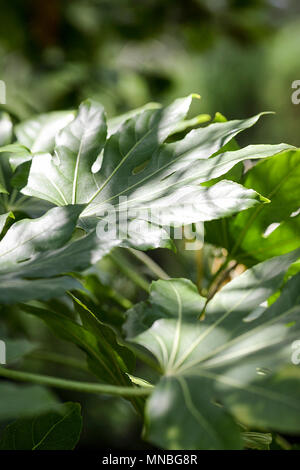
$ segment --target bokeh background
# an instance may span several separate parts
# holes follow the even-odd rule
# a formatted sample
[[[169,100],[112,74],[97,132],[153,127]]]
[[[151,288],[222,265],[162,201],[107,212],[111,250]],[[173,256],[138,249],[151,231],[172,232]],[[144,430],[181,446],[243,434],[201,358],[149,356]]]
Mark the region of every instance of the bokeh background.
[[[192,113],[222,113],[228,118],[244,118],[264,110],[275,111],[275,115],[266,117],[241,139],[241,143],[273,143],[286,142],[300,147],[300,107],[291,102],[292,82],[300,78],[300,0],[16,0],[1,0],[0,57],[0,79],[6,82],[8,103],[4,107],[16,121],[26,118],[35,114],[57,109],[75,108],[84,98],[91,97],[103,103],[110,117],[154,100],[166,104],[176,97],[195,92],[202,96],[202,100],[193,105]],[[60,392],[62,400],[78,400],[82,402],[84,413],[84,433],[79,449],[119,448],[128,449],[149,448],[140,438],[141,424],[125,400],[109,398],[89,397]],[[57,340],[37,320],[19,317],[12,308],[3,312],[9,330],[48,346],[49,350],[65,354],[67,346]],[[111,260],[105,260],[96,269],[103,285],[112,286],[134,302],[144,296],[132,285],[125,272],[119,276],[119,267],[110,264]],[[188,277],[194,280],[197,276],[193,255],[161,253],[155,255],[171,275]],[[48,360],[46,372],[74,378],[73,372],[63,365]],[[45,371],[43,361],[28,359],[28,367],[39,372]],[[111,299],[104,305],[100,295],[100,308],[111,310]],[[77,378],[84,377],[84,372],[77,371]]]

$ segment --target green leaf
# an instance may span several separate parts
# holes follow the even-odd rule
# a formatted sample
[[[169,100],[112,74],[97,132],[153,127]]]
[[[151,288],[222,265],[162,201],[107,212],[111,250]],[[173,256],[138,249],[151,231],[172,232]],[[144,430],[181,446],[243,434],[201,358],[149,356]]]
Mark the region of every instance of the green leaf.
[[[5,381],[1,381],[0,386],[0,421],[6,421],[16,419],[22,416],[29,416],[49,409],[58,402],[54,394],[42,386],[36,385],[17,385]]]
[[[28,162],[30,166],[31,155],[30,151],[25,147],[19,144],[9,144],[4,146],[0,147],[0,194],[0,213],[15,212],[23,211],[30,216],[35,216],[42,215],[44,207],[49,208],[49,203],[46,201],[43,202],[34,198],[30,198],[30,204],[28,204],[28,198],[17,192],[14,186],[14,179],[22,187],[26,182],[28,175]],[[16,167],[18,174],[14,173]],[[22,168],[22,172],[18,170]]]
[[[187,114],[193,95],[179,99],[166,108],[148,109],[134,115],[115,129],[105,143],[106,125],[102,106],[92,101],[86,101],[80,107],[76,118],[56,135],[53,155],[45,153],[33,157],[26,185],[21,189],[24,194],[45,199],[57,205],[80,203],[86,205],[80,220],[80,226],[89,231],[107,214],[122,221],[119,227],[121,232],[130,222],[138,222],[137,227],[133,226],[131,240],[127,241],[128,245],[145,249],[170,245],[168,233],[162,227],[167,224],[182,225],[182,206],[188,206],[187,210],[189,223],[208,220],[251,207],[261,201],[261,196],[234,183],[224,181],[210,188],[199,187],[199,183],[203,183],[225,174],[238,163],[248,158],[264,158],[287,149],[288,145],[252,146],[234,151],[227,151],[226,145],[240,132],[254,125],[260,115],[245,120],[214,123],[204,128],[195,129],[187,134],[182,140],[165,144],[166,139],[177,130]],[[116,240],[121,239],[126,244],[122,235],[112,235]],[[149,235],[146,230],[150,227],[154,233]],[[111,232],[106,236],[112,238]]]
[[[28,148],[24,146],[17,143],[13,143],[15,144],[11,144],[0,147],[0,153],[5,153],[9,154],[9,161],[12,168],[14,170],[22,163],[30,161],[32,157],[32,155]]]
[[[241,185],[226,180],[218,183],[210,187],[196,186],[197,185],[186,186],[177,190],[175,194],[172,194],[158,198],[153,202],[148,205],[152,211],[151,221],[162,225],[171,226],[181,226],[206,220],[217,219],[220,217],[255,206],[260,202],[264,203],[269,201],[255,191],[247,190]]]
[[[133,371],[134,363],[134,358],[129,349],[120,345],[113,330],[108,326],[103,324],[100,320],[94,318],[92,313],[78,301],[82,317],[84,312],[94,320],[93,328],[89,327],[88,319],[84,320],[83,327],[62,313],[48,309],[36,307],[32,305],[22,305],[22,310],[40,318],[49,326],[58,337],[76,344],[81,349],[85,351],[87,355],[88,365],[92,372],[105,382],[120,385],[128,385],[132,382],[128,379],[127,373]]]
[[[9,223],[13,221],[14,217],[14,214],[11,212],[7,212],[9,213],[1,214],[0,217],[0,236],[1,236],[3,231],[8,227]]]
[[[107,121],[107,127],[108,127],[107,131],[108,137],[113,134],[116,133],[127,120],[145,111],[153,109],[157,109],[161,107],[161,105],[157,103],[153,102],[154,103],[149,103],[143,106],[130,111],[121,115],[111,118]]]
[[[14,303],[34,299],[45,299],[62,294],[66,290],[80,286],[76,280],[66,276],[56,277],[61,274],[72,270],[83,269],[91,263],[92,250],[91,243],[87,240],[79,240],[69,243],[76,225],[77,219],[83,207],[78,206],[67,206],[65,207],[52,209],[39,219],[24,219],[14,224],[7,232],[0,243],[0,277],[1,281],[0,290],[0,299],[2,303]],[[80,254],[76,257],[77,249]],[[82,249],[85,243],[85,250]]]
[[[224,247],[228,250],[230,255],[242,263],[250,266],[271,257],[286,253],[300,246],[300,218],[298,214],[300,197],[299,179],[300,175],[300,150],[290,150],[260,162],[249,170],[241,181],[243,185],[262,194],[271,200],[270,204],[258,206],[225,220],[226,226],[226,237],[221,229],[222,221],[214,221],[206,224],[206,241]]]
[[[20,360],[22,357],[31,352],[36,348],[35,344],[25,339],[11,339],[3,338],[4,337],[0,338],[5,341],[6,351],[6,363],[7,365],[12,364]]]
[[[6,427],[1,436],[0,445],[0,450],[72,450],[78,442],[82,427],[81,408],[79,404],[73,403],[66,403],[52,408],[52,410],[46,413],[29,418],[23,418]]]
[[[103,107],[90,101],[86,101],[80,106],[77,118],[59,132],[55,138],[55,156],[52,158],[50,154],[41,154],[33,158],[27,186],[23,189],[23,193],[46,199],[57,205],[84,203],[92,192],[95,185],[95,179],[93,174],[91,168],[100,153],[105,142],[106,134],[106,125]]]
[[[128,123],[138,122],[140,129],[136,128],[137,135],[133,135],[134,128],[129,132],[125,132],[122,138],[124,149],[120,148],[116,154],[112,152],[108,158],[105,153],[103,157],[105,161],[109,158],[106,167],[108,167],[104,174],[93,173],[92,168],[101,152],[104,145],[107,131],[103,107],[95,102],[87,101],[80,106],[76,119],[56,136],[55,157],[48,155],[40,155],[33,159],[27,187],[23,188],[23,193],[47,199],[55,204],[62,205],[70,203],[86,203],[97,196],[108,171],[115,171],[122,161],[121,156],[124,151],[130,152],[131,158],[146,147],[147,152],[152,151],[158,146],[157,141],[162,142],[169,134],[178,118],[184,115],[192,98],[185,100],[181,106],[177,103],[167,112],[163,113],[163,110],[149,110],[134,117]],[[118,141],[123,132],[123,126],[115,135]],[[109,141],[115,142],[114,134]],[[125,127],[130,124],[125,123]]]
[[[272,434],[268,433],[248,432],[243,432],[242,435],[245,447],[247,448],[261,450],[268,450],[270,449],[270,445],[272,442]]]
[[[52,152],[55,144],[55,138],[58,132],[66,126],[73,120],[75,115],[74,111],[61,111],[57,112],[53,112],[36,116],[22,122],[15,127],[15,132],[19,143],[30,149],[32,153],[47,152]]]
[[[240,448],[242,444],[240,432],[235,424],[235,420],[247,426],[253,426],[257,429],[274,429],[284,432],[298,433],[300,429],[300,409],[299,400],[300,370],[296,368],[281,369],[291,364],[291,344],[300,336],[300,275],[295,276],[285,286],[279,299],[268,308],[261,305],[279,288],[289,265],[300,257],[300,250],[267,261],[252,268],[228,284],[209,302],[205,311],[205,319],[200,321],[204,299],[195,293],[192,299],[187,293],[187,280],[156,281],[153,285],[149,301],[134,308],[129,314],[126,328],[133,341],[146,348],[158,361],[162,376],[148,402],[146,413],[146,437],[156,445],[173,449],[207,449]]]

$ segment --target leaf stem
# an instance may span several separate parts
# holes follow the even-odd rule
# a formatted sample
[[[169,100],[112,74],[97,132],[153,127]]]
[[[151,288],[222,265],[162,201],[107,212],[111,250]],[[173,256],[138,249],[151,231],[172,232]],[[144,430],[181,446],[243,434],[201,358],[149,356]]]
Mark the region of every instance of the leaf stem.
[[[212,299],[217,292],[219,290],[223,283],[227,278],[230,274],[232,270],[233,270],[237,267],[238,263],[239,262],[234,262],[234,264],[228,267],[227,268],[228,263],[224,264],[224,266],[218,277],[217,282],[216,282],[214,287],[210,290],[208,297],[208,301]]]
[[[137,272],[135,268],[128,262],[122,254],[118,251],[118,255],[113,251],[108,255],[112,260],[126,276],[132,280],[137,286],[141,288],[147,292],[149,292],[149,284],[143,276]]]
[[[292,445],[284,438],[281,435],[277,434],[275,438],[275,440],[280,447],[285,450],[290,450],[292,449]]]
[[[145,253],[141,251],[133,249],[134,248],[128,248],[129,251],[146,266],[147,266],[152,273],[154,273],[157,278],[165,280],[169,280],[170,278],[166,272],[151,258]]]
[[[127,397],[144,396],[151,394],[151,389],[148,387],[130,387],[116,386],[105,384],[94,383],[74,381],[36,374],[7,369],[0,367],[0,376],[17,381],[27,382],[58,388],[87,393],[103,394]]]
[[[229,275],[233,269],[235,269],[238,264],[238,262],[234,262],[233,266],[227,267],[229,263],[230,259],[228,256],[225,261],[214,276],[209,289],[207,299],[204,306],[202,311],[199,317],[200,320],[203,320],[205,316],[206,308],[211,299],[213,298]]]

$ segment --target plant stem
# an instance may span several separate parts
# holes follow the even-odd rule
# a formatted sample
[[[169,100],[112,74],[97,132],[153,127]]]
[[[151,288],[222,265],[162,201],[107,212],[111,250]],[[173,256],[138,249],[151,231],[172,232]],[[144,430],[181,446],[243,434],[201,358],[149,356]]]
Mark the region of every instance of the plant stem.
[[[129,251],[138,259],[148,267],[151,272],[155,274],[155,276],[159,278],[160,279],[166,280],[170,279],[170,278],[166,272],[151,258],[145,253],[141,251],[136,250],[132,248],[128,248]]]
[[[284,438],[278,434],[277,434],[275,438],[275,440],[280,447],[285,450],[290,450],[292,449],[292,445]]]
[[[210,290],[215,281],[226,268],[230,260],[229,256],[228,255],[223,263],[219,268],[214,274],[210,282],[210,284],[208,290]]]
[[[149,284],[144,277],[139,274],[134,267],[130,265],[130,264],[120,252],[119,251],[117,255],[113,251],[108,255],[112,260],[126,276],[132,280],[136,285],[140,287],[147,292],[149,292]]]
[[[116,386],[105,384],[92,383],[67,380],[53,377],[6,369],[0,366],[0,376],[10,379],[24,382],[28,382],[53,387],[87,393],[103,394],[127,397],[142,396],[150,395],[151,391],[149,387],[130,387]]]
[[[225,269],[225,265],[221,272],[219,273],[219,277],[215,285],[211,290],[209,293],[208,297],[208,301],[212,299],[212,298],[217,292],[221,286],[222,284],[227,278],[231,272],[233,270],[237,267],[238,263],[239,262],[235,262],[232,266]],[[228,262],[226,265],[227,266]]]
[[[199,317],[200,320],[203,320],[205,316],[206,307],[210,301],[218,291],[220,288],[222,284],[227,278],[232,270],[235,269],[239,262],[235,262],[233,266],[226,268],[229,262],[229,258],[226,258],[225,262],[223,264],[219,269],[217,273],[217,276],[214,276],[215,285],[211,283],[206,302],[201,313]]]

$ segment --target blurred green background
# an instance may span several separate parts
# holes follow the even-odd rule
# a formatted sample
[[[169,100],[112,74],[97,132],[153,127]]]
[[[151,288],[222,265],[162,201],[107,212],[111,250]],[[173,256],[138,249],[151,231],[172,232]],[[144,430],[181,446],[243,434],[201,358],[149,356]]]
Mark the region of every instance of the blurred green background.
[[[197,92],[204,98],[196,111],[212,113],[219,111],[231,118],[248,116],[263,110],[271,110],[277,113],[276,117],[268,117],[254,132],[256,138],[265,143],[283,141],[298,145],[298,123],[300,107],[291,103],[291,83],[300,77],[299,43],[300,39],[300,0],[53,0],[46,2],[39,0],[1,0],[0,61],[0,78],[7,83],[7,108],[18,118],[25,118],[34,113],[77,106],[85,97],[92,97],[101,101],[111,116],[150,101],[168,102],[175,97]]]
[[[292,82],[300,78],[300,0],[50,0],[1,0],[0,57],[0,79],[7,83],[7,104],[3,106],[17,121],[35,114],[56,109],[75,108],[84,98],[91,97],[103,103],[110,117],[152,101],[167,103],[176,97],[195,92],[202,96],[202,100],[193,105],[193,113],[214,113],[219,111],[229,118],[242,118],[267,110],[276,112],[275,116],[268,116],[257,126],[242,137],[241,143],[273,143],[284,142],[300,146],[300,107],[291,102]],[[82,401],[85,425],[80,449],[118,448],[133,449],[149,447],[140,438],[141,424],[126,401],[110,398],[89,397],[60,392],[62,400],[77,400]],[[5,310],[9,333],[24,335],[64,355],[68,346],[56,340],[38,320],[20,318],[13,308]],[[157,255],[160,262],[172,276],[183,276],[196,280],[197,275],[193,253],[177,254],[161,252]],[[139,291],[131,285],[125,275],[119,277],[107,260],[100,267],[106,274],[103,283],[114,287],[134,302],[141,299]],[[59,374],[74,378],[74,374],[65,367],[49,362],[46,369],[48,374]],[[36,360],[28,361],[27,368],[41,372],[45,371],[44,366]],[[70,348],[70,354],[78,354]]]

